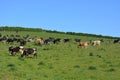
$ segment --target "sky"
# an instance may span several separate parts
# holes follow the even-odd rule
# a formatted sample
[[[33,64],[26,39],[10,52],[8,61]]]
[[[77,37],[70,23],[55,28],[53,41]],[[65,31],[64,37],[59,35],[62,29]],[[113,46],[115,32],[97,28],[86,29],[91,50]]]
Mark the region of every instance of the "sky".
[[[120,37],[120,0],[0,0],[0,26],[17,26],[29,28],[41,28],[47,30],[53,30],[65,32],[70,32],[85,33],[102,35],[107,36]]]

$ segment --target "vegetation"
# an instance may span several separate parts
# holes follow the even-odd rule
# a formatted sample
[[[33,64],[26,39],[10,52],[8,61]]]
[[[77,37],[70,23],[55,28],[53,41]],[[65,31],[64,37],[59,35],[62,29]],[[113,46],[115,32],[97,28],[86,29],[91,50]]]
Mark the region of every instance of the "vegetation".
[[[120,75],[119,77],[120,71],[120,53],[119,55],[120,49],[120,45],[119,43],[113,44],[113,39],[110,38],[98,37],[78,35],[69,35],[65,33],[60,33],[48,32],[45,30],[40,29],[24,28],[19,27],[15,28],[4,27],[5,32],[4,30],[3,32],[3,27],[0,28],[0,32],[2,36],[6,35],[10,36],[12,34],[16,35],[20,35],[21,39],[22,37],[28,34],[32,37],[36,36],[38,37],[42,37],[45,39],[49,37],[60,38],[62,39],[60,43],[59,44],[55,44],[51,43],[50,45],[45,45],[39,46],[41,45],[35,45],[34,42],[27,42],[27,43],[24,47],[26,48],[33,47],[37,48],[38,55],[35,59],[31,54],[27,57],[21,58],[19,53],[16,54],[18,55],[12,56],[9,55],[8,47],[12,45],[14,46],[18,46],[20,44],[16,42],[9,44],[5,42],[0,42],[0,80],[120,80]],[[102,39],[105,41],[99,46],[92,46],[90,45],[86,48],[77,48],[78,43],[77,43],[73,40],[76,39],[76,38],[85,41],[100,39]],[[71,40],[70,42],[66,43],[62,42],[64,38],[70,38]],[[17,34],[16,30],[18,30]]]
[[[16,27],[2,26],[0,27],[0,31],[33,31],[31,32],[38,31],[39,32],[44,31],[42,32],[46,31],[44,32],[54,33],[58,33],[65,34],[74,35],[83,36],[87,36],[90,37],[88,36],[95,37],[108,38],[112,39],[119,38],[119,37],[106,36],[93,34],[83,33],[69,32],[62,32],[54,30],[55,31],[50,30],[46,30],[39,28],[30,28]]]

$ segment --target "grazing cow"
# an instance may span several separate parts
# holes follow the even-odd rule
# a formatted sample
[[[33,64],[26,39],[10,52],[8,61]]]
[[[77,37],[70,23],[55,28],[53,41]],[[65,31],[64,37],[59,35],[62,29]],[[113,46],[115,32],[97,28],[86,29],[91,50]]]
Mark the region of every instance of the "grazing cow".
[[[16,47],[11,46],[10,45],[9,50],[10,53],[13,57],[16,53],[21,52],[22,54],[23,46],[18,46]]]
[[[7,41],[8,45],[9,43],[13,43],[14,41],[14,39],[12,38],[8,38]]]
[[[112,42],[115,43],[120,43],[120,39],[116,39]]]
[[[4,37],[0,38],[0,41],[5,42],[6,42],[7,38],[6,36],[2,36]]]
[[[77,45],[78,49],[80,47],[85,47],[85,49],[88,45],[88,42],[80,42],[78,46]]]
[[[94,41],[91,41],[91,42],[93,46],[98,45],[100,45],[102,41],[103,40],[98,40]]]
[[[44,44],[51,44],[49,43],[53,40],[49,39],[45,39],[44,42]]]
[[[37,57],[37,49],[35,48],[26,48],[25,50],[24,48],[22,55],[21,53],[21,57],[27,56],[31,54],[32,55]]]
[[[5,36],[4,35],[2,39],[4,40],[7,40],[7,37]]]
[[[64,42],[65,43],[70,41],[71,40],[67,38],[63,40]]]
[[[42,45],[44,44],[44,42],[43,38],[39,38],[37,39],[36,40],[37,44]]]
[[[18,39],[17,43],[18,42],[20,42],[20,46],[24,46],[26,43],[27,42],[23,39]]]
[[[53,40],[53,42],[54,44],[58,44],[59,43],[61,39],[59,38],[57,38]]]
[[[75,39],[74,38],[75,42],[80,42],[82,40],[80,39]]]

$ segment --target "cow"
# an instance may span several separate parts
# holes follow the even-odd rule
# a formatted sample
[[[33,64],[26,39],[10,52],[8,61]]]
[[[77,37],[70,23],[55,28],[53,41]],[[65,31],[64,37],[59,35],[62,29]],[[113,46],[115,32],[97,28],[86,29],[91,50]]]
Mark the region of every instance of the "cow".
[[[6,36],[2,36],[4,37],[0,38],[0,41],[5,42],[6,42],[7,38]]]
[[[18,42],[20,42],[20,46],[24,46],[26,43],[27,42],[23,39],[18,39],[17,43]]]
[[[63,41],[65,42],[63,43],[69,42],[71,40],[67,38],[66,37]]]
[[[91,43],[93,46],[98,45],[102,44],[100,43],[104,41],[100,40],[94,40],[96,41],[91,41]]]
[[[116,39],[112,42],[115,43],[120,43],[120,39]]]
[[[53,42],[54,44],[58,44],[59,43],[61,39],[59,38],[57,38],[53,40]]]
[[[13,43],[14,41],[14,39],[12,38],[8,38],[7,41],[8,45],[9,43]]]
[[[42,45],[44,44],[44,42],[43,38],[37,38],[36,41],[37,44]]]
[[[51,44],[49,43],[53,40],[49,39],[45,39],[44,42],[44,44]]]
[[[31,54],[32,55],[37,57],[37,49],[35,48],[26,48],[25,50],[24,48],[22,55],[21,53],[21,57],[27,56]]]
[[[80,42],[78,46],[77,45],[78,48],[83,47],[87,48],[86,47],[88,46],[88,42]]]
[[[7,40],[7,37],[5,36],[2,37],[3,40]]]
[[[21,52],[22,54],[22,50],[25,48],[22,46],[15,46],[17,47],[10,46],[9,49],[10,56],[11,54],[13,56],[17,54],[15,53]]]
[[[80,42],[82,40],[80,39],[75,39],[74,38],[75,42]]]

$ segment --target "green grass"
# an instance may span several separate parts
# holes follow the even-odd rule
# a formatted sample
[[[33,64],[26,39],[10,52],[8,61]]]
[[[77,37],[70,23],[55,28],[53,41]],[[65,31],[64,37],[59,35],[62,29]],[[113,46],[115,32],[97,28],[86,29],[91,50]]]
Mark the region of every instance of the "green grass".
[[[28,34],[33,37],[35,36],[40,37],[46,38],[51,37],[60,38],[65,39],[63,38],[68,38],[72,39],[70,43],[65,43],[61,42],[57,45],[55,44],[39,46],[33,44],[35,43],[30,42],[25,45],[25,47],[36,47],[38,50],[38,56],[36,60],[36,58],[32,58],[32,55],[26,58],[20,58],[20,54],[19,53],[15,56],[10,56],[8,50],[8,46],[9,48],[10,44],[0,42],[0,80],[120,80],[120,75],[119,77],[120,71],[120,44],[115,44],[107,42],[107,38],[103,40],[106,41],[99,46],[92,46],[90,45],[86,48],[77,48],[77,46],[78,44],[73,41],[75,38],[79,38],[83,40],[81,41],[88,41],[91,39],[95,40],[98,39],[102,39],[100,38],[95,37],[77,36],[61,34],[58,34],[42,32],[21,32],[17,33],[23,36],[24,36]],[[0,32],[4,35],[17,34],[14,32]],[[11,44],[15,46],[19,44],[17,43],[13,44]]]

